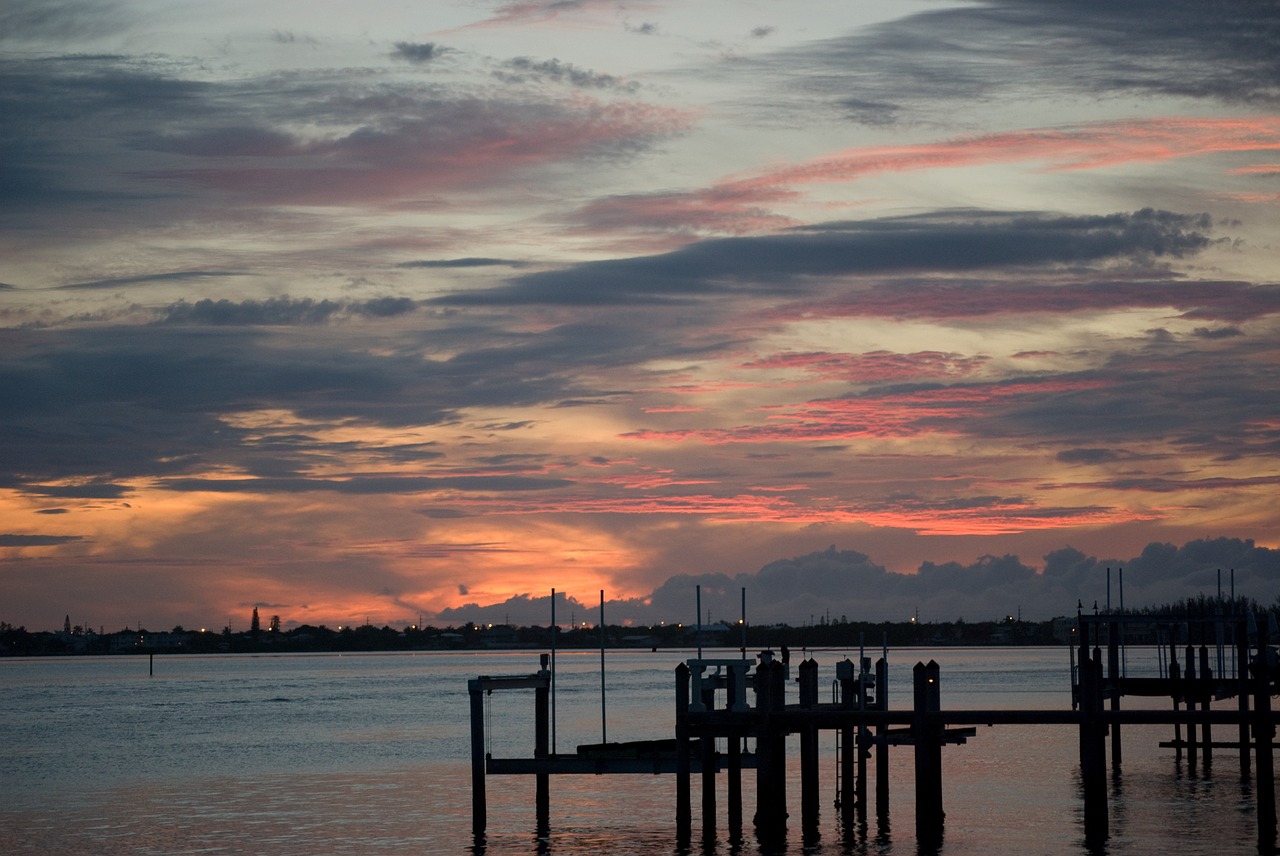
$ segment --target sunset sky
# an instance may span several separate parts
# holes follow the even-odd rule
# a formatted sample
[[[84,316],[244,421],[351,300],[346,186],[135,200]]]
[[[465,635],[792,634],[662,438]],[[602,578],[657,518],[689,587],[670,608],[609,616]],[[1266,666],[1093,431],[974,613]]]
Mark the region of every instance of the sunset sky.
[[[1213,592],[1220,568],[1243,594],[1274,603],[1280,582],[1280,8],[1259,2],[1020,0],[963,3],[862,0],[432,0],[418,3],[261,0],[6,0],[0,21],[0,620],[34,629],[211,626],[245,630],[252,607],[295,624],[480,620],[546,623],[550,589],[566,594],[562,620],[594,608],[604,588],[611,622],[693,621],[695,584],[715,619],[736,617],[742,586],[753,622],[861,619],[1049,618],[1106,595],[1106,567],[1124,567],[1131,604]]]

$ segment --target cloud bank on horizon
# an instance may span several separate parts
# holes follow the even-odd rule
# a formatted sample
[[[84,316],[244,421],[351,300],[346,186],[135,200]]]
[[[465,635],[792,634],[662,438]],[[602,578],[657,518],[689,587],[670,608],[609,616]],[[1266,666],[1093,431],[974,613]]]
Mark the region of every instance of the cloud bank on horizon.
[[[1134,2],[1117,7],[1019,0],[956,4],[737,3],[481,2],[408,9],[379,1],[307,15],[282,0],[175,6],[155,0],[12,0],[0,14],[0,617],[17,625],[210,623],[260,605],[296,623],[539,614],[552,587],[590,605],[598,589],[638,624],[675,614],[699,581],[712,593],[751,587],[754,614],[792,623],[827,609],[873,621],[919,607],[936,618],[1047,617],[1098,597],[1099,567],[1126,565],[1134,591],[1159,601],[1197,594],[1216,569],[1235,569],[1239,593],[1270,603],[1280,586],[1280,454],[1280,10],[1261,3]]]

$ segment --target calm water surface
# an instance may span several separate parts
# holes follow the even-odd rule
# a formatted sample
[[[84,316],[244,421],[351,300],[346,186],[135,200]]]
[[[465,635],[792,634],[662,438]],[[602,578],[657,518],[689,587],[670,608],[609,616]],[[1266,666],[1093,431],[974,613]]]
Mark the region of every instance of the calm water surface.
[[[677,854],[674,830],[675,781],[673,776],[560,776],[551,779],[551,834],[540,840],[534,835],[533,777],[489,777],[489,832],[479,848],[470,833],[468,677],[530,673],[537,668],[537,652],[157,657],[152,677],[145,657],[1,659],[0,852],[30,854],[362,853]],[[1061,725],[982,728],[966,745],[944,747],[945,856],[1000,853],[1084,855],[1075,730]],[[1221,750],[1211,766],[1191,767],[1157,745],[1169,728],[1126,727],[1124,769],[1111,780],[1111,839],[1102,852],[1110,854],[1221,854],[1257,852],[1253,797],[1230,750]],[[942,669],[942,701],[945,708],[1066,708],[1070,703],[1067,649],[943,649],[889,651],[892,706],[910,707],[910,671],[917,661],[936,658]],[[912,759],[909,748],[891,749],[890,823],[870,822],[843,841],[835,804],[835,742],[824,737],[821,841],[805,848],[799,838],[799,759],[789,761],[792,828],[787,853],[915,854]],[[603,724],[609,741],[672,737],[675,665],[693,652],[609,652]],[[557,654],[556,747],[562,753],[602,738],[599,653]],[[500,758],[532,755],[532,692],[491,695],[486,712],[489,751]],[[826,701],[836,661],[856,651],[817,651]],[[753,837],[737,849],[728,844],[722,804],[719,839],[707,849],[726,854],[759,852]],[[1130,654],[1130,675],[1156,669],[1136,650]],[[744,815],[753,812],[754,783],[749,770],[744,777]],[[694,837],[700,842],[698,781],[694,778]]]

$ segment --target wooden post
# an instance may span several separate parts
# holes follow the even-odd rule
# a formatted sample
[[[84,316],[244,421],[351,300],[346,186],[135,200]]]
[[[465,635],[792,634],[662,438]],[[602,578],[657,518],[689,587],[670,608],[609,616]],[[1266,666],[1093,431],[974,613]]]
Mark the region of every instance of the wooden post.
[[[1194,647],[1188,643],[1186,650],[1186,659],[1184,667],[1184,674],[1186,681],[1186,688],[1184,694],[1186,709],[1190,711],[1195,710],[1198,702],[1198,693],[1195,683],[1196,676],[1195,655]],[[1189,722],[1187,728],[1187,748],[1189,765],[1195,766],[1198,762],[1198,733],[1194,723]]]
[[[1080,698],[1081,702],[1080,741],[1080,757],[1084,812],[1085,839],[1088,846],[1097,847],[1109,837],[1109,826],[1105,768],[1106,764],[1105,727],[1099,716],[1102,710],[1102,666],[1100,658],[1084,656],[1080,665]]]
[[[914,686],[914,700],[912,733],[915,751],[916,822],[918,845],[924,849],[933,849],[941,843],[943,824],[940,728],[930,714],[939,712],[939,666],[934,660],[928,664],[917,663],[913,670]]]
[[[1263,854],[1276,854],[1277,817],[1273,749],[1276,728],[1271,719],[1271,686],[1273,678],[1269,662],[1269,615],[1263,611],[1258,622],[1258,656],[1253,665],[1255,694],[1254,703],[1254,737],[1256,772],[1256,791],[1258,823],[1258,853]]]
[[[1208,645],[1202,644],[1200,648],[1200,676],[1205,688],[1200,696],[1200,705],[1202,710],[1206,712],[1210,711],[1213,692],[1210,682],[1213,677],[1213,672],[1210,666]],[[1202,724],[1202,752],[1205,765],[1211,764],[1212,758],[1212,726],[1207,717]]]
[[[1119,711],[1121,706],[1120,673],[1120,636],[1122,623],[1113,619],[1108,624],[1108,670],[1109,680],[1107,689],[1111,711]],[[1111,746],[1111,760],[1113,768],[1120,768],[1122,761],[1122,751],[1121,728],[1118,722],[1112,722],[1110,726]]]
[[[676,815],[677,837],[682,849],[686,848],[691,838],[691,794],[690,779],[691,765],[689,739],[688,711],[690,698],[690,670],[686,664],[682,663],[675,668],[676,686],[676,719],[675,724],[676,746]]]
[[[479,680],[469,680],[468,685],[470,704],[472,789],[473,834],[478,837],[484,834],[487,824],[487,814],[485,784],[485,741],[483,709],[483,692]]]
[[[549,758],[549,744],[550,726],[549,703],[550,672],[544,669],[539,671],[538,676],[544,679],[535,689],[535,740],[534,759],[545,760]],[[535,798],[537,834],[542,837],[549,833],[549,774],[543,769],[535,775]]]
[[[773,712],[782,709],[785,688],[784,665],[774,662],[761,662],[756,671],[757,709],[757,804],[754,818],[757,837],[770,846],[785,837],[786,803],[785,738],[773,721]]]
[[[735,734],[728,736],[727,767],[727,808],[730,845],[738,845],[742,839],[742,737]],[[745,674],[736,669],[729,669],[727,679],[728,687],[726,703],[726,710],[733,710],[734,700],[738,698],[738,683],[745,678]]]
[[[889,814],[889,748],[887,740],[887,725],[881,723],[876,726],[876,800],[878,820],[887,823]],[[889,709],[888,678],[887,660],[883,656],[876,661],[876,697],[878,709],[885,712]]]
[[[1176,652],[1176,644],[1173,640],[1171,631],[1168,671],[1171,689],[1172,707],[1175,714],[1179,709],[1182,695],[1181,688],[1181,669],[1178,662]],[[1175,721],[1174,728],[1175,760],[1181,762],[1183,755],[1183,749],[1181,724]]]
[[[835,806],[840,810],[842,826],[846,832],[851,828],[856,807],[859,808],[856,788],[851,794],[850,788],[855,778],[855,751],[859,749],[855,744],[855,732],[852,726],[842,725],[839,731],[840,754],[838,759],[840,788]],[[851,661],[846,659],[837,665],[840,690],[840,707],[846,710],[852,710],[855,706],[855,682],[857,674]]]
[[[1241,781],[1248,781],[1251,773],[1249,716],[1249,701],[1251,694],[1249,665],[1249,651],[1246,620],[1240,619],[1235,623],[1237,674],[1237,698],[1240,717],[1238,733]]]
[[[703,734],[700,739],[702,772],[701,779],[702,831],[704,845],[714,842],[716,835],[717,818],[716,789],[717,755],[714,736]],[[714,711],[714,701],[715,689],[713,684],[705,684],[702,693],[702,701],[706,711]]]
[[[801,783],[802,833],[807,843],[816,835],[818,827],[819,807],[819,783],[818,730],[815,724],[807,723],[801,729]],[[811,711],[818,703],[818,663],[811,658],[802,661],[799,667],[800,707]]]

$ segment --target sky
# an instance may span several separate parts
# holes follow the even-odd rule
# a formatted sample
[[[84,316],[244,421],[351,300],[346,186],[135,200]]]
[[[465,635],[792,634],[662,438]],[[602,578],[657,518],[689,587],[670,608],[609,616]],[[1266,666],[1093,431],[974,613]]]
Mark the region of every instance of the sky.
[[[8,0],[0,9],[0,620],[32,628],[246,627],[253,607],[285,624],[547,622],[554,588],[561,622],[595,620],[603,590],[609,623],[693,622],[697,585],[710,620],[737,619],[744,588],[749,621],[1046,619],[1108,597],[1109,567],[1133,606],[1228,590],[1272,604],[1280,585],[1280,7],[1258,2],[1019,0],[956,3],[861,0],[434,0],[424,3],[261,0]]]

